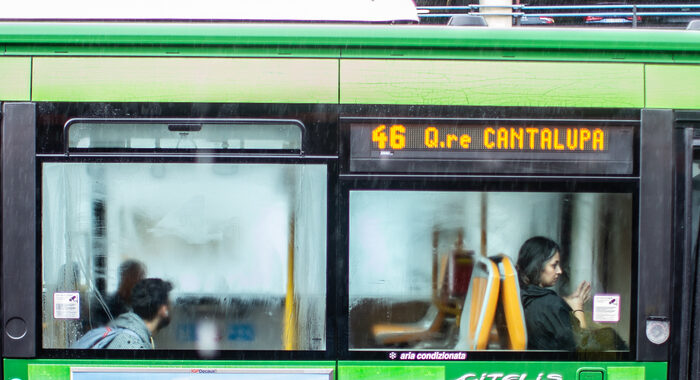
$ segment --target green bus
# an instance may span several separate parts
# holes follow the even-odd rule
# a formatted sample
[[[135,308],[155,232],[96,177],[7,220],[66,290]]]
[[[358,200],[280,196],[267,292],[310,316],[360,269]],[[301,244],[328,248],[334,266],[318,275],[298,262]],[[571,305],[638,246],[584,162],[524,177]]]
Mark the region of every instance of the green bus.
[[[438,26],[329,23],[295,23],[7,20],[0,23],[2,238],[2,368],[4,380],[173,379],[502,380],[591,379],[609,380],[697,378],[699,350],[697,245],[700,189],[700,34],[695,31],[467,28]],[[135,298],[145,277],[170,282],[169,302],[158,306],[158,327],[148,326],[151,349],[77,348],[85,333],[112,325],[125,314],[138,315]],[[527,258],[545,252],[538,263]]]

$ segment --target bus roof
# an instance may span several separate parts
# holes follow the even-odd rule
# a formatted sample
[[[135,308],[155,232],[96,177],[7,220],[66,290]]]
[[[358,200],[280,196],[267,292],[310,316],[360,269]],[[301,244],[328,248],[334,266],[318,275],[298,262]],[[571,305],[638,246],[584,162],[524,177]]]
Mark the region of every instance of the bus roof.
[[[88,22],[0,22],[0,44],[5,44],[5,55],[12,54],[12,46],[64,45],[89,46],[195,46],[202,49],[208,46],[253,46],[320,47],[407,48],[418,49],[425,54],[447,50],[460,51],[467,49],[539,49],[581,51],[633,51],[645,54],[653,51],[668,54],[670,59],[678,60],[686,56],[696,63],[700,49],[700,33],[683,30],[669,30],[553,29],[541,28],[513,29],[436,27],[412,25],[324,25],[267,23],[259,24],[242,23],[110,22],[106,23]],[[671,56],[670,53],[683,53],[683,56]]]
[[[188,20],[207,21],[288,21],[323,22],[418,22],[416,6],[412,0],[264,0],[235,0],[226,2],[218,0],[125,0],[106,2],[90,0],[68,0],[64,1],[39,0],[35,1],[14,1],[3,5],[0,20],[63,21],[142,21],[147,20],[170,21]]]

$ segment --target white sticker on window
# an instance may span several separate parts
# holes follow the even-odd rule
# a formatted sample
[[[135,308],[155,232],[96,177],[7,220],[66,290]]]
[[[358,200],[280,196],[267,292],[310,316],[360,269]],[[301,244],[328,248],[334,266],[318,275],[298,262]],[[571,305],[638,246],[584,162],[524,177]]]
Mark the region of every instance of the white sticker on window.
[[[596,294],[593,298],[593,320],[596,322],[601,322],[614,323],[620,321],[620,310],[621,296],[618,294]]]
[[[62,292],[60,293],[54,293],[53,297],[54,303],[54,319],[80,319],[80,297],[78,292]]]

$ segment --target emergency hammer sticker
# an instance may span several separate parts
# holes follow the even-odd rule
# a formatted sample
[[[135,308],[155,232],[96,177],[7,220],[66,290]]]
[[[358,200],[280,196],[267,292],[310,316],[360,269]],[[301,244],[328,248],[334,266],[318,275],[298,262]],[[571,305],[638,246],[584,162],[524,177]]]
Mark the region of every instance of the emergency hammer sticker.
[[[55,319],[80,319],[80,307],[79,292],[63,292],[61,293],[54,293],[53,298],[54,302],[54,306],[53,310]]]
[[[595,322],[612,323],[620,322],[620,310],[621,296],[618,294],[596,294],[593,298],[593,319]]]

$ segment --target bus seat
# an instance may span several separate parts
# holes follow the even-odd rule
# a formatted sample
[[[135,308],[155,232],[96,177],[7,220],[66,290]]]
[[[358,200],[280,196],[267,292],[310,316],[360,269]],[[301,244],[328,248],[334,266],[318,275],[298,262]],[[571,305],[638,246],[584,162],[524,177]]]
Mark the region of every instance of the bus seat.
[[[496,264],[487,258],[479,256],[474,256],[475,263],[464,306],[462,310],[458,342],[455,348],[465,350],[482,350],[486,348],[489,341],[490,333],[498,303],[498,299],[500,283],[500,278]]]
[[[505,326],[500,326],[499,335],[503,338],[507,338],[507,347],[512,350],[525,350],[527,346],[527,337],[525,320],[520,297],[520,291],[516,268],[511,260],[508,256],[502,254],[491,258],[497,264],[500,275],[501,289],[499,298],[505,321]]]
[[[382,345],[398,344],[431,340],[438,337],[448,316],[458,318],[461,312],[474,264],[472,251],[464,251],[460,250],[444,256],[440,259],[437,279],[439,294],[434,294],[431,304],[423,317],[418,322],[412,323],[378,324],[371,327],[375,342]]]
[[[372,327],[372,331],[375,341],[379,344],[386,345],[416,342],[436,337],[440,329],[445,318],[445,313],[433,305],[431,305],[422,319],[416,323],[394,324],[377,324]]]

